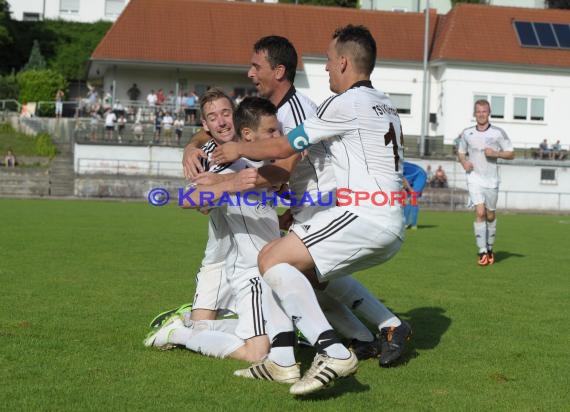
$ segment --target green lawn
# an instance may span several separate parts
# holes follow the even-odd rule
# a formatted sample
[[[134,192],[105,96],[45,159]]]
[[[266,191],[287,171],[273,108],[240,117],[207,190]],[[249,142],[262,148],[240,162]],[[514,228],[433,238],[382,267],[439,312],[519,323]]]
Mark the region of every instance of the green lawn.
[[[233,370],[245,366],[244,362],[211,359],[182,350],[163,352],[142,347],[149,320],[158,312],[191,300],[196,273],[205,245],[206,218],[196,212],[179,210],[175,206],[155,207],[139,202],[69,201],[0,199],[1,232],[0,249],[0,410],[113,411],[117,410],[274,411],[349,411],[568,410],[569,404],[569,245],[570,216],[548,216],[498,213],[497,264],[483,268],[477,267],[471,214],[421,211],[419,231],[410,233],[402,251],[390,263],[357,275],[382,300],[411,323],[415,332],[403,366],[381,370],[373,360],[362,362],[358,374],[302,401],[289,396],[287,386],[232,377]],[[306,368],[313,353],[304,348],[299,355]]]
[[[2,162],[4,156],[8,149],[11,149],[16,156],[37,156],[34,136],[26,136],[25,134],[16,132],[12,127],[6,124],[0,124],[0,154],[2,154]]]

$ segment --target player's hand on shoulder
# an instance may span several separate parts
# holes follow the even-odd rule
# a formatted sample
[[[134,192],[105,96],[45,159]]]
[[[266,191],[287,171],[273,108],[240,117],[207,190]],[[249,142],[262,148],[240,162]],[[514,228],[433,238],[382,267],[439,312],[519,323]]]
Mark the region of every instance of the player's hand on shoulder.
[[[216,164],[221,164],[225,163],[232,162],[240,158],[238,147],[239,148],[238,143],[234,142],[228,142],[218,146],[215,150],[212,155],[212,161]]]
[[[182,164],[183,162],[184,174],[186,179],[193,179],[199,174],[204,171],[200,160],[207,157],[204,151],[198,148],[188,145],[184,150],[183,159]]]
[[[257,169],[253,168],[246,168],[235,174],[233,180],[235,190],[238,191],[246,190],[255,188],[257,179],[258,173]]]
[[[194,177],[193,178],[193,183],[194,183],[198,185],[211,185],[222,182],[224,180],[222,175],[210,172],[205,172],[198,174]]]

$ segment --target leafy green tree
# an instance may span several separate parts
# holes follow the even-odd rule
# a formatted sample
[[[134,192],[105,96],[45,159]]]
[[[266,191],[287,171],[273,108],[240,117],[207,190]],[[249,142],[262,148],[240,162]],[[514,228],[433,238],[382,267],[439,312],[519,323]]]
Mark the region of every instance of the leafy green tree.
[[[16,76],[13,71],[11,74],[4,76],[0,76],[0,99],[18,99],[19,89],[17,80]]]
[[[22,69],[22,71],[33,70],[38,69],[42,69],[46,68],[46,63],[45,59],[41,53],[41,52],[38,40],[34,40],[31,52],[27,63]]]
[[[0,48],[6,47],[13,41],[9,33],[9,28],[7,27],[9,22],[9,6],[6,0],[0,0]]]
[[[20,90],[19,100],[22,102],[39,101],[52,101],[58,89],[66,90],[67,86],[67,82],[61,74],[50,69],[32,69],[30,70],[22,71],[17,75],[17,79]]]

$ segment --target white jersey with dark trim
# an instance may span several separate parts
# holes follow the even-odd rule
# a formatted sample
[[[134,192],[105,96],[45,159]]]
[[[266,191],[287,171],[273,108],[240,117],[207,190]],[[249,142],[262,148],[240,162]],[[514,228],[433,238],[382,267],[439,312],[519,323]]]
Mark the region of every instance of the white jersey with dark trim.
[[[402,191],[403,148],[400,118],[395,107],[384,93],[374,89],[369,81],[357,82],[345,92],[327,99],[317,110],[317,115],[306,120],[303,125],[303,132],[311,145],[315,145],[324,140],[329,140],[336,183],[338,190],[345,190],[343,199],[339,199],[339,203],[355,214],[372,220],[403,238],[403,208],[400,202],[394,200],[394,196],[400,198]]]
[[[224,261],[231,244],[230,242],[227,224],[224,220],[221,211],[217,208],[212,208],[209,212],[208,233],[208,237],[203,259],[201,265],[204,266],[222,262]],[[230,167],[231,163],[219,165],[210,165],[211,155],[217,146],[215,139],[211,139],[200,148],[206,153],[207,157],[201,160],[202,166],[204,170],[214,173],[218,173],[222,172]]]
[[[310,194],[311,198],[316,202],[318,198],[318,192],[334,192],[336,185],[331,157],[327,142],[322,142],[310,147],[307,155],[300,160],[291,174],[289,184],[290,190],[296,194],[296,199],[300,201],[306,191]],[[307,97],[292,87],[279,104],[277,116],[284,134],[286,134],[293,129],[315,114],[317,106]],[[291,211],[294,216],[299,214],[303,207],[307,207],[309,202],[305,202],[302,206],[291,205]],[[329,198],[323,198],[326,202]],[[331,203],[335,203],[334,197]]]
[[[219,209],[228,228],[230,243],[229,251],[225,257],[227,278],[231,279],[236,276],[257,268],[257,257],[262,247],[269,242],[280,237],[277,215],[275,211],[274,194],[260,189],[256,189],[229,196],[220,205]],[[248,167],[258,168],[270,162],[257,162],[246,159],[239,159],[222,173],[237,172]]]
[[[509,138],[503,129],[490,125],[484,131],[480,131],[474,126],[467,128],[462,132],[458,148],[458,153],[468,154],[469,160],[473,165],[473,171],[467,173],[467,180],[468,184],[473,184],[487,188],[497,188],[499,184],[499,178],[498,167],[496,158],[488,158],[484,152],[487,147],[497,151],[513,151],[513,145]]]

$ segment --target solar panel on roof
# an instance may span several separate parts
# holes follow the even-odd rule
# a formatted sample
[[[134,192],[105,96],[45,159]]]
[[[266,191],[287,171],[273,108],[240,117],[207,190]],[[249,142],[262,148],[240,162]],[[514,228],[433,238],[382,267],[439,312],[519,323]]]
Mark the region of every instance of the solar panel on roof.
[[[552,27],[551,23],[533,23],[536,32],[541,46],[546,47],[559,47],[555,37]]]
[[[539,46],[539,43],[531,23],[529,22],[524,22],[516,21],[514,23],[521,45],[526,46]]]
[[[564,24],[553,24],[553,28],[559,43],[559,46],[563,48],[570,48],[570,25]]]

